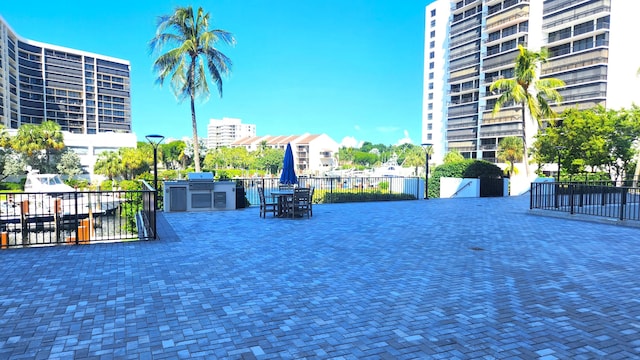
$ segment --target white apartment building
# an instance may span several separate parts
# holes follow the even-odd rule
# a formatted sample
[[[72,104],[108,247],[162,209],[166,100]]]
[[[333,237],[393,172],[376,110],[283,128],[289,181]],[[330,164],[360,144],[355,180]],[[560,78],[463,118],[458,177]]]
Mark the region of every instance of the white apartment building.
[[[449,21],[450,3],[443,1],[434,1],[426,7],[425,19],[424,74],[422,143],[432,145],[433,151],[431,158],[434,163],[441,163],[446,150],[446,121],[442,120],[445,113],[447,100],[447,73],[441,70],[446,68],[447,52],[446,47],[448,33],[442,30]]]
[[[552,77],[564,80],[567,86],[558,90],[563,97],[562,105],[555,108],[558,113],[570,106],[584,109],[599,105],[615,109],[640,103],[639,80],[636,74],[639,64],[633,48],[634,19],[640,9],[640,3],[635,1],[611,0],[437,0],[426,7],[424,103],[423,118],[423,143],[433,143],[436,150],[444,152],[455,149],[468,158],[480,158],[495,162],[497,145],[502,138],[509,136],[522,136],[523,131],[519,106],[506,106],[494,116],[492,111],[498,95],[488,91],[491,83],[499,78],[513,77],[513,64],[520,44],[534,52],[545,46],[549,51],[549,58],[540,71],[540,77]],[[526,135],[530,142],[537,131],[537,122],[527,124]],[[438,109],[438,101],[442,101],[442,108]],[[438,99],[438,93],[443,94],[443,99]]]
[[[253,124],[242,124],[241,119],[223,117],[223,119],[210,119],[208,126],[207,147],[210,149],[214,149],[220,147],[228,146],[237,140],[242,138],[256,136],[256,126]]]
[[[276,136],[256,136],[240,139],[229,145],[232,147],[244,147],[249,151],[255,151],[263,144],[271,148],[285,150],[288,143],[291,143],[297,175],[311,175],[316,176],[321,175],[336,168],[338,163],[337,156],[339,149],[339,144],[326,134],[312,134],[306,133],[302,135]]]

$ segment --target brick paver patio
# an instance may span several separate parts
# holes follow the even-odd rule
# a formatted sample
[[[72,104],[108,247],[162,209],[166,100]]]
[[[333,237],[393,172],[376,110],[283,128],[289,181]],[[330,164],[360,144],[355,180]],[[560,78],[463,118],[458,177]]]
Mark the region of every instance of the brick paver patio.
[[[0,359],[87,358],[171,359],[180,358],[282,358],[405,359],[422,358],[623,359],[640,356],[640,253],[638,229],[529,215],[527,197],[338,204],[315,206],[311,220],[260,219],[256,208],[222,212],[164,214],[160,220],[160,241],[6,250],[0,252]]]

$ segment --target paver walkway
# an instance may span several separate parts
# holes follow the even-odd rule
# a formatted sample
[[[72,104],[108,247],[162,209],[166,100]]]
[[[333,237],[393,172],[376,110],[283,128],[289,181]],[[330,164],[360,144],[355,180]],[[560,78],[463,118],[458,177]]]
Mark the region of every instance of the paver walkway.
[[[640,355],[640,229],[528,215],[528,197],[487,199],[465,199],[316,205],[311,220],[260,219],[256,208],[222,212],[165,214],[160,218],[161,241],[6,250],[0,252],[0,359],[88,358],[173,359],[177,358],[338,359],[416,358],[629,359]]]

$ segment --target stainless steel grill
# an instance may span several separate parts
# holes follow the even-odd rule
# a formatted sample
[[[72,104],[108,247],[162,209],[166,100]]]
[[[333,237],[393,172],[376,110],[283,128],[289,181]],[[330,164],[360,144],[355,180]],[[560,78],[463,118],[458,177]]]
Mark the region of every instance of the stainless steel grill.
[[[190,191],[210,191],[214,189],[214,180],[213,173],[207,172],[203,173],[188,173],[188,186]]]

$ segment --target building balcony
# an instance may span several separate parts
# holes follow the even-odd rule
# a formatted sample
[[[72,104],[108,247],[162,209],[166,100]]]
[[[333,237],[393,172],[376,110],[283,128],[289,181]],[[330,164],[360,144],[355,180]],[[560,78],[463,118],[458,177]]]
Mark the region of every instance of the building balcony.
[[[476,134],[469,134],[467,135],[463,135],[451,136],[447,135],[447,137],[446,137],[448,141],[463,140],[475,140],[476,138]]]
[[[472,152],[477,150],[475,146],[457,146],[454,144],[449,144],[449,150],[456,150],[459,152]]]
[[[487,32],[493,31],[519,23],[528,18],[528,12],[524,9],[520,8],[516,8],[512,10],[492,17],[488,19],[485,28]]]
[[[513,130],[501,130],[487,131],[481,130],[480,133],[480,138],[498,137],[517,136],[522,136],[522,130],[520,129],[515,129]]]
[[[481,26],[481,22],[479,20],[475,20],[475,21],[463,25],[462,23],[458,26],[455,25],[451,27],[450,34],[451,38],[452,37],[458,34],[474,28],[479,27]]]
[[[545,16],[555,12],[561,12],[566,13],[570,10],[566,8],[572,7],[575,5],[586,2],[584,0],[559,0],[552,4],[548,5],[544,7],[543,14]]]
[[[548,30],[550,31],[555,28],[560,27],[566,24],[570,24],[584,21],[584,18],[594,15],[605,15],[611,13],[611,7],[607,5],[598,5],[595,7],[583,9],[580,9],[571,13],[571,16],[567,16],[563,13],[558,14],[559,19],[553,20],[544,21],[542,26],[544,30]],[[605,28],[609,28],[609,24],[607,23]]]
[[[543,65],[541,75],[545,76],[557,73],[565,72],[597,64],[607,64],[609,55],[608,56],[609,50],[602,48],[591,51],[553,58]]]

